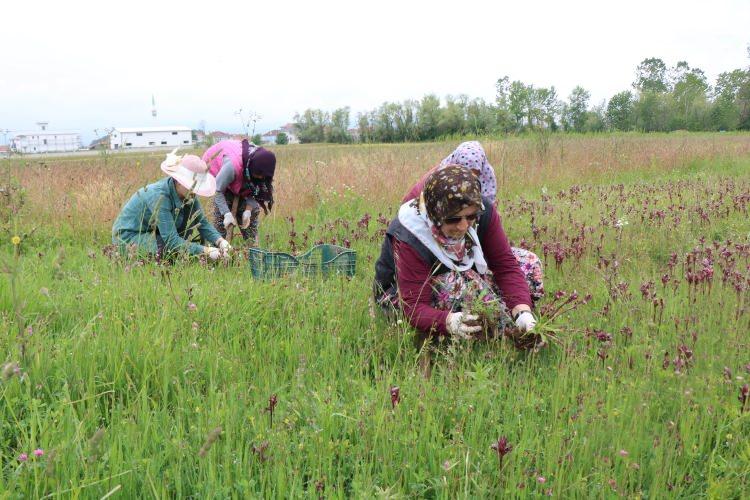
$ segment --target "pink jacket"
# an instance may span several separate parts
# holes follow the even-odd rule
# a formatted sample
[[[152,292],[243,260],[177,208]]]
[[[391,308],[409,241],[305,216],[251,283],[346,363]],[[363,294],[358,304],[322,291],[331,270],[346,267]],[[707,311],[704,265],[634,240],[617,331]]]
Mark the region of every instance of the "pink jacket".
[[[228,187],[229,191],[236,195],[245,195],[245,193],[241,193],[243,182],[242,149],[242,145],[241,141],[235,140],[223,140],[213,145],[203,154],[202,159],[208,164],[210,174],[217,176],[222,166],[224,157],[229,157],[234,168],[235,174],[234,179]]]

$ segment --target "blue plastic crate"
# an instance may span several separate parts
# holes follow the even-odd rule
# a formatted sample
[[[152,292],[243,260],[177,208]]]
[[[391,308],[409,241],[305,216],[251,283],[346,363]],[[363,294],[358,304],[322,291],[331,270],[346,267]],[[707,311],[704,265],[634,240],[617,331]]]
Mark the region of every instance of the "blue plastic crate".
[[[336,274],[351,277],[356,273],[356,251],[335,245],[327,244],[318,245],[301,255],[296,256],[283,252],[271,252],[256,248],[251,248],[249,252],[249,261],[253,277],[259,279],[266,279],[280,277],[295,272],[308,276],[327,276]]]

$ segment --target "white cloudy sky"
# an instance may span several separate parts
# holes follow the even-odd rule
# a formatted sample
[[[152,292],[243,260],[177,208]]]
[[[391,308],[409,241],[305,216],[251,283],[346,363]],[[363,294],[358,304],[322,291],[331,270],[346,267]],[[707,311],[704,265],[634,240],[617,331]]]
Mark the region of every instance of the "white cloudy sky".
[[[291,120],[295,112],[310,108],[332,109],[350,105],[353,117],[384,102],[418,98],[428,93],[461,94],[493,100],[495,80],[504,75],[540,86],[555,85],[563,98],[578,83],[589,90],[595,103],[631,86],[636,65],[645,57],[660,57],[670,66],[682,59],[704,70],[712,82],[720,72],[750,65],[746,48],[750,41],[750,0],[678,1],[554,1],[516,2],[378,0],[374,2],[311,0],[287,0],[202,2],[149,0],[80,1],[4,1],[0,15],[0,129],[19,130],[33,128],[36,121],[47,120],[54,129],[77,129],[90,141],[94,129],[110,126],[181,125],[196,127],[204,119],[208,129],[240,130],[240,123],[234,112],[240,108],[255,110],[263,116],[257,127],[262,132]],[[156,95],[158,119],[150,117],[151,95]]]

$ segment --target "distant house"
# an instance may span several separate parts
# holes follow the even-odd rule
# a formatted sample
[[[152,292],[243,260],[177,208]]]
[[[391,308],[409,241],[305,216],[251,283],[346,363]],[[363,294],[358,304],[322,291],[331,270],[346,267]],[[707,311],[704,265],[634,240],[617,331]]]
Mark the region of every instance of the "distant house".
[[[153,148],[164,148],[182,146],[189,146],[193,144],[192,133],[190,127],[174,126],[172,127],[147,127],[125,128],[115,128],[110,135],[110,149]]]
[[[10,147],[6,145],[0,145],[0,157],[4,157],[9,155],[10,149]]]
[[[276,144],[278,135],[286,132],[276,129],[262,134],[261,138],[263,143],[272,144]]]
[[[75,131],[55,131],[47,130],[48,122],[38,122],[40,130],[27,132],[19,132],[10,140],[10,149],[15,152],[27,154],[40,153],[70,152],[79,150],[81,147],[81,136],[79,132]]]
[[[282,133],[286,134],[288,139],[288,144],[297,144],[300,142],[295,132],[294,124],[286,124],[279,129],[275,129],[262,134],[261,138],[263,143],[272,144],[276,144],[278,135]]]
[[[232,135],[221,131],[213,131],[208,134],[211,138],[214,143],[222,140],[226,140],[231,139]]]
[[[289,144],[299,144],[300,142],[296,129],[295,125],[292,123],[288,123],[281,127],[282,131],[287,134]]]

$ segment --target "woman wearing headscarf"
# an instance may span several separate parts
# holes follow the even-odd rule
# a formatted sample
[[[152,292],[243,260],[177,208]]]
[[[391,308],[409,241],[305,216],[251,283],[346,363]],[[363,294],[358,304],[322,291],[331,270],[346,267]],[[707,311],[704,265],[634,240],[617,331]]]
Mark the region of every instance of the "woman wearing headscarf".
[[[214,226],[224,238],[229,225],[239,226],[244,239],[250,241],[253,246],[258,246],[258,227],[260,210],[267,214],[273,208],[273,180],[276,162],[276,158],[273,152],[243,140],[223,140],[212,146],[204,153],[202,158],[209,166],[210,171],[216,178],[216,194],[214,198]]]
[[[202,159],[194,155],[179,156],[174,149],[161,164],[161,169],[168,176],[138,190],[124,206],[114,223],[112,231],[113,243],[118,246],[122,253],[128,253],[129,248],[133,248],[140,254],[154,256],[158,259],[181,253],[191,255],[205,255],[213,261],[227,255],[231,248],[230,244],[218,233],[207,219],[196,196],[212,196],[215,191],[216,182]]]
[[[451,153],[424,175],[409,191],[402,199],[402,203],[417,198],[423,190],[426,180],[431,174],[450,165],[458,165],[466,167],[476,176],[480,183],[481,196],[490,202],[491,207],[496,205],[497,189],[496,177],[492,166],[489,162],[482,146],[478,141],[468,141],[462,143]],[[534,301],[541,299],[544,294],[542,262],[536,254],[525,249],[511,246],[511,250],[523,272],[530,287],[531,296]]]
[[[478,333],[483,327],[475,325],[478,316],[465,312],[477,299],[498,308],[503,325],[512,320],[519,329],[530,332],[537,323],[531,311],[532,301],[528,285],[512,252],[497,212],[488,198],[482,199],[480,182],[469,169],[454,164],[434,171],[427,179],[420,196],[403,204],[387,231],[376,266],[375,294],[378,304],[387,309],[401,309],[413,327],[427,335],[451,335],[465,337]]]

